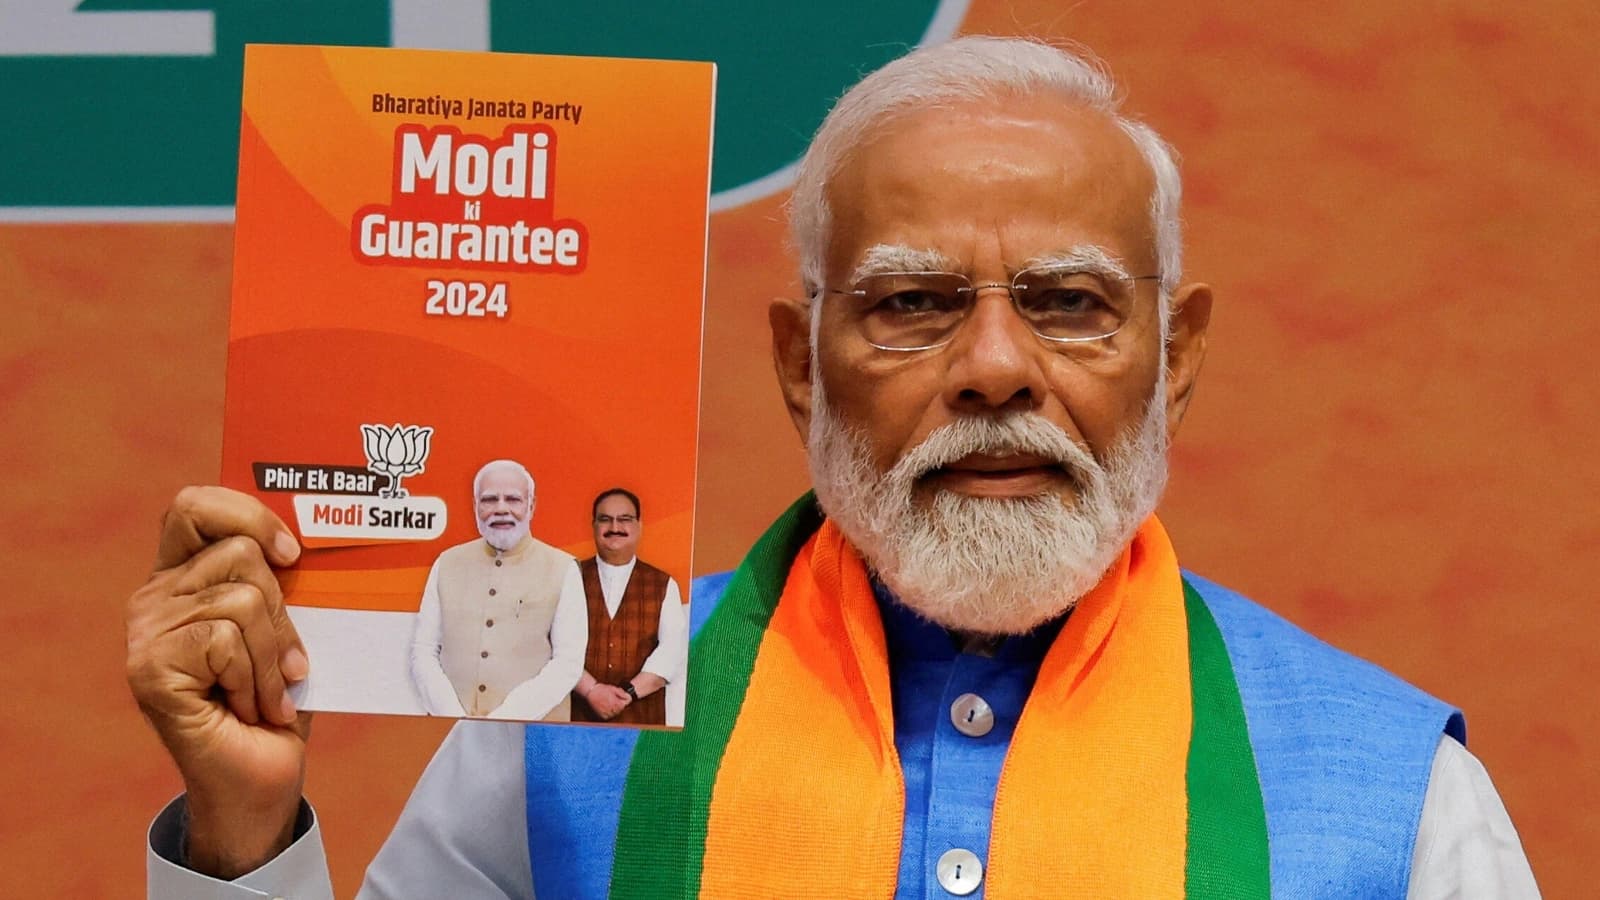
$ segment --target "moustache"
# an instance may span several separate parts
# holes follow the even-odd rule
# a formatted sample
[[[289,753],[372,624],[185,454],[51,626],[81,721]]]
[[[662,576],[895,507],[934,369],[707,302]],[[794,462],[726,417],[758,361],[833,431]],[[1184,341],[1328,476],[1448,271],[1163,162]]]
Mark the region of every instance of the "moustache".
[[[627,537],[630,535],[626,532],[616,531],[608,531],[603,533],[603,537]]]
[[[890,474],[920,480],[955,462],[976,454],[1034,456],[1059,466],[1080,489],[1101,467],[1091,454],[1057,426],[1035,413],[1010,413],[999,416],[972,416],[960,419],[936,430],[894,464]]]

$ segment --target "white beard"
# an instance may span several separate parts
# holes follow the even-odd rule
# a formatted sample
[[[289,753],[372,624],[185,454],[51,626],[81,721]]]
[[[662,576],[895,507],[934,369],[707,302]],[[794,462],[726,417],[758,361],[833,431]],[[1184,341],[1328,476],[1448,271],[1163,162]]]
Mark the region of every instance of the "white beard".
[[[480,534],[489,545],[500,552],[510,551],[520,544],[522,540],[530,534],[530,517],[525,517],[519,521],[514,521],[515,527],[509,530],[500,530],[489,527],[489,523],[480,520],[478,525]],[[490,522],[496,521],[492,517]]]
[[[1102,464],[1049,421],[1031,412],[965,417],[939,429],[899,459],[887,473],[875,470],[866,436],[840,419],[827,402],[819,379],[815,382],[808,450],[812,479],[820,505],[862,555],[870,568],[905,606],[949,630],[994,635],[1022,634],[1065,613],[1097,584],[1157,505],[1168,478],[1164,374],[1158,381],[1140,424],[1116,443]],[[1065,502],[1053,493],[1024,498],[981,498],[941,490],[926,507],[915,503],[914,492],[920,476],[972,453],[1036,454],[1059,463],[1077,485],[1076,502]]]

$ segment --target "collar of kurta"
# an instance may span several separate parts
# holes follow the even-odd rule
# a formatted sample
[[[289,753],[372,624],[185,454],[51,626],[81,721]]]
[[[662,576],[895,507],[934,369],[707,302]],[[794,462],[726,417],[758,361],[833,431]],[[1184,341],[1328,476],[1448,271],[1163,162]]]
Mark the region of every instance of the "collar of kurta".
[[[895,744],[887,643],[881,616],[863,560],[807,494],[770,527],[739,568],[692,646],[684,730],[640,734],[627,776],[611,878],[612,897],[815,897],[819,883],[840,897],[889,898],[895,896],[906,794]],[[1263,804],[1235,680],[1219,631],[1199,596],[1184,583],[1166,533],[1152,517],[1056,634],[1017,724],[996,791],[984,880],[986,897],[1267,897],[1269,872]]]

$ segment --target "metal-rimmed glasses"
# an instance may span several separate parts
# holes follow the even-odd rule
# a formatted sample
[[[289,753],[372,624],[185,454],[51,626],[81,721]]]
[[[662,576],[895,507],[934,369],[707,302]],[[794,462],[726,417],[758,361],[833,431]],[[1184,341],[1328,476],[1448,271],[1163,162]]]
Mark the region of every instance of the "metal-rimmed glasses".
[[[826,293],[856,297],[852,313],[857,328],[869,345],[885,351],[908,352],[936,349],[949,343],[974,307],[978,291],[994,288],[1007,290],[1015,310],[1040,339],[1057,345],[1082,344],[1103,340],[1118,333],[1133,313],[1136,281],[1159,279],[1157,275],[1127,276],[1109,272],[1057,266],[1027,268],[1017,272],[1010,283],[973,284],[964,274],[945,272],[891,272],[866,275],[851,289],[825,288]]]

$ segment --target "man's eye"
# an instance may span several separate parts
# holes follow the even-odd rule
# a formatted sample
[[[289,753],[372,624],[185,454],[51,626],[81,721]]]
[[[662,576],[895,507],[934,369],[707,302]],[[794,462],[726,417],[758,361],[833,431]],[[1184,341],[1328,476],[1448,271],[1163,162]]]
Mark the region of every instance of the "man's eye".
[[[894,292],[882,298],[875,304],[874,309],[886,313],[902,315],[948,312],[959,307],[960,302],[957,297],[930,290],[909,289]]]
[[[1064,287],[1030,292],[1025,305],[1029,310],[1046,315],[1076,315],[1093,313],[1108,307],[1107,301],[1095,292]]]

